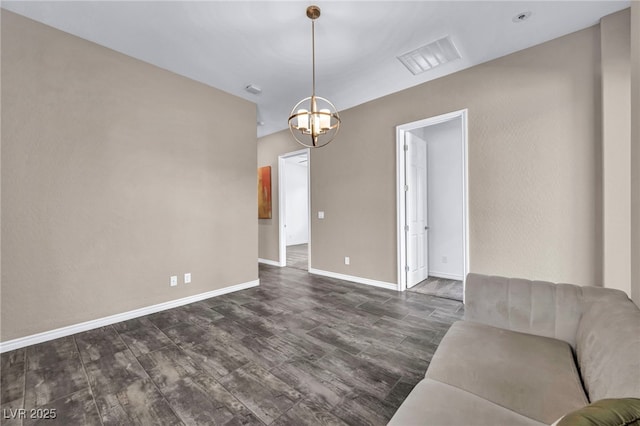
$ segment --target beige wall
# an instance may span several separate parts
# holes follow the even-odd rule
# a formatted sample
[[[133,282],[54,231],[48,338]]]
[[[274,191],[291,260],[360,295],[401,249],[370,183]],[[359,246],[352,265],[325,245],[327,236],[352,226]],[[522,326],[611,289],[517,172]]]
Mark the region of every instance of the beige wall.
[[[278,189],[279,181],[278,156],[303,149],[305,148],[297,143],[287,131],[270,135],[259,139],[257,152],[258,162],[258,167],[271,166],[272,174],[271,178],[272,182],[272,219],[258,219],[259,245],[259,258],[276,262],[280,262],[279,255],[279,198]]]
[[[640,2],[634,1],[631,6],[631,121],[631,218],[631,289],[632,297],[636,304],[640,306],[640,118],[640,6]]]
[[[343,125],[338,139],[326,147],[313,152],[311,163],[312,233],[312,264],[314,268],[387,282],[397,282],[396,251],[395,126],[465,108],[469,108],[470,271],[599,286],[602,281],[601,184],[599,51],[601,34],[596,26],[549,42],[370,102],[342,112]],[[270,136],[271,141],[287,138],[286,131]],[[325,211],[325,220],[317,220],[317,210]],[[351,256],[351,266],[344,265],[344,256]],[[260,243],[272,247],[272,240]],[[270,142],[264,137],[259,143]]]
[[[2,270],[1,341],[8,340],[217,289],[257,279],[256,166],[255,105],[251,103],[3,10],[2,15]],[[180,285],[169,287],[169,276],[179,275]],[[192,272],[192,284],[183,285],[182,274]]]
[[[630,118],[630,19],[629,8],[602,18],[600,23],[601,37],[602,101],[602,146],[603,168],[603,282],[605,287],[620,289],[630,294],[630,268],[631,258],[630,231],[631,221],[630,188]]]

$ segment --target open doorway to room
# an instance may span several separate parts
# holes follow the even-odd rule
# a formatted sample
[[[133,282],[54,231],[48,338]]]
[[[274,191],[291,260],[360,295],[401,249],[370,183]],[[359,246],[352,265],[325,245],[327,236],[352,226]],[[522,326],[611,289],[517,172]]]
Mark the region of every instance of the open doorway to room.
[[[280,261],[282,265],[298,269],[308,270],[309,266],[310,251],[309,166],[309,148],[285,154],[279,157],[279,177],[280,181],[279,190],[279,243]]]
[[[458,300],[463,300],[463,281],[468,269],[468,229],[467,154],[467,127],[466,110],[455,112],[403,125],[397,127],[397,175],[398,241],[398,275],[399,291],[408,290]]]

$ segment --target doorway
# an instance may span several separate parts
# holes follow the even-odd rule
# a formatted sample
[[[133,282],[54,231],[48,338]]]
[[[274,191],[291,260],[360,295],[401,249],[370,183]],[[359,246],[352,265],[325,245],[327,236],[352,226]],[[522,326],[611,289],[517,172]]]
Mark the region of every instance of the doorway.
[[[305,270],[309,270],[310,258],[310,233],[309,154],[309,149],[304,149],[279,156],[279,251],[280,265]]]
[[[469,268],[468,245],[467,119],[467,109],[397,126],[397,178],[398,290],[403,291],[419,284],[415,289],[432,286],[443,287],[443,283],[464,279]],[[458,292],[463,292],[462,286]]]

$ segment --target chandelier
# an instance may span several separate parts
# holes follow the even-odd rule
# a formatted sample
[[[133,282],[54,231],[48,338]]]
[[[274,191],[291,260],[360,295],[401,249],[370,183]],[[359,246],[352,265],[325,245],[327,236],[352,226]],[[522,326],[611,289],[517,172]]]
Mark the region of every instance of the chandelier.
[[[299,101],[292,110],[288,122],[289,128],[293,136],[297,142],[306,147],[315,148],[325,146],[335,138],[339,130],[341,120],[335,107],[329,100],[315,95],[315,20],[319,17],[321,12],[319,7],[313,5],[308,7],[306,11],[307,17],[311,19],[312,27],[312,95]]]

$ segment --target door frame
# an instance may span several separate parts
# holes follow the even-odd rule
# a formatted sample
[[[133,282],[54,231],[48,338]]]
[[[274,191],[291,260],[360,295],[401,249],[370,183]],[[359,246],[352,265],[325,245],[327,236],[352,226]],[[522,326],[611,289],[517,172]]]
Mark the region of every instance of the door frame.
[[[311,208],[310,201],[311,197],[310,190],[310,165],[311,161],[309,147],[299,150],[283,154],[278,157],[278,171],[279,175],[278,184],[278,201],[279,211],[278,209],[279,223],[278,241],[279,249],[279,266],[282,267],[286,266],[286,231],[285,227],[286,217],[286,198],[285,183],[286,179],[285,164],[286,159],[306,154],[307,156],[307,193],[308,219],[308,271],[311,266]]]
[[[461,139],[462,149],[462,181],[463,189],[462,193],[463,217],[462,229],[463,233],[463,275],[464,279],[469,270],[469,224],[468,195],[468,108],[396,126],[396,168],[397,174],[396,178],[397,184],[396,188],[397,234],[397,269],[398,291],[405,291],[407,287],[407,274],[406,270],[407,250],[405,229],[406,225],[406,194],[405,190],[406,180],[405,153],[404,148],[405,134],[409,131],[442,123],[460,118],[462,127],[462,135]]]

